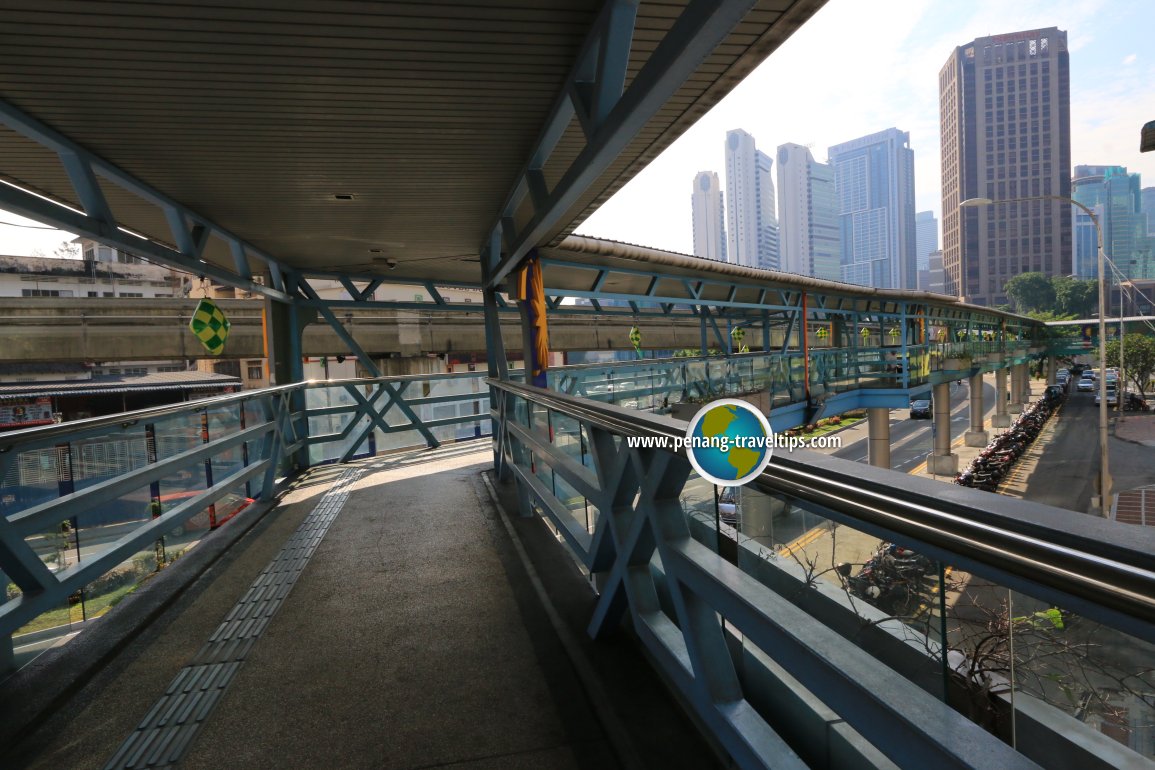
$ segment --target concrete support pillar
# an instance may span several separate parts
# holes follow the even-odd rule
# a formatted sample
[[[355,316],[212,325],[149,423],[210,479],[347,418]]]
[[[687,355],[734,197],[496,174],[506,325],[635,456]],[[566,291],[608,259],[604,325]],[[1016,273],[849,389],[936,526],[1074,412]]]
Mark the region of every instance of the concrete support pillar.
[[[870,465],[890,469],[891,465],[889,417],[890,410],[886,408],[868,408],[868,456]]]
[[[970,428],[964,438],[966,445],[972,447],[982,447],[988,443],[989,437],[985,427],[984,420],[985,408],[983,396],[983,373],[980,371],[973,374],[969,380],[970,402]]]
[[[1028,404],[1032,399],[1030,364],[1031,363],[1027,362],[1020,365],[1022,369],[1021,381],[1022,387],[1021,403]]]
[[[1023,388],[1022,383],[1022,368],[1020,364],[1012,364],[1010,371],[1010,397],[1008,407],[1008,412],[1013,415],[1021,413],[1023,409],[1022,392]]]
[[[928,461],[928,469],[931,473],[941,475],[955,475],[958,471],[958,456],[951,453],[950,404],[950,382],[933,385],[932,393],[934,445],[932,454]]]
[[[782,499],[747,488],[741,488],[740,492],[741,510],[741,533],[747,537],[774,537],[774,519],[786,511],[786,503]]]
[[[1007,368],[998,368],[995,373],[995,405],[996,409],[992,425],[996,428],[1006,428],[1010,426],[1010,417],[1007,410],[1008,405],[1007,400]]]
[[[1058,371],[1058,362],[1057,358],[1053,356],[1049,356],[1046,361],[1046,383],[1049,384],[1056,382]]]

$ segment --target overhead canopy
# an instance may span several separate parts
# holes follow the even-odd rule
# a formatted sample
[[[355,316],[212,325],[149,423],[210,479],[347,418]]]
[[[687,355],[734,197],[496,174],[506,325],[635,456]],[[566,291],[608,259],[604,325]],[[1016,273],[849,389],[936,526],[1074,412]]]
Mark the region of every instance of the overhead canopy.
[[[809,294],[811,310],[844,310],[862,313],[893,312],[901,302],[930,307],[936,316],[974,320],[978,323],[996,323],[1004,319],[1036,327],[1040,323],[1027,317],[962,302],[956,297],[921,291],[882,289],[751,267],[604,239],[570,235],[555,246],[543,248],[545,289],[566,296],[590,296],[642,300],[651,295],[655,302],[755,308],[766,307],[798,306],[801,292]]]
[[[304,269],[386,273],[386,259],[398,262],[390,277],[478,281],[478,252],[501,215],[558,101],[568,99],[570,74],[603,6],[602,0],[414,0],[403,2],[348,0],[243,0],[227,3],[6,0],[0,30],[0,100],[286,266]],[[620,154],[564,210],[540,242],[559,241],[719,100],[826,0],[763,0],[740,6],[742,18],[693,68],[689,77],[639,126]],[[0,112],[0,178],[78,209],[85,209],[57,155]],[[690,0],[642,0],[637,8],[624,79],[627,92]],[[99,184],[117,225],[171,246],[175,238],[163,210],[98,173]],[[576,116],[561,135],[542,172],[551,186],[589,143]],[[227,242],[210,239],[200,258],[231,270],[236,266]],[[268,268],[247,255],[253,275]],[[702,14],[721,4],[698,2]]]

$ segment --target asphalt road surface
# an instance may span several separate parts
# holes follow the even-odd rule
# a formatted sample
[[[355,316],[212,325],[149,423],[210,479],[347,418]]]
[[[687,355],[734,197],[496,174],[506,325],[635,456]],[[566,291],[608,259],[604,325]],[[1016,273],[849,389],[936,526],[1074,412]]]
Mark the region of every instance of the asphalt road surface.
[[[931,420],[909,419],[907,410],[897,410],[891,420],[891,466],[894,471],[907,472],[924,461],[932,449]],[[951,385],[951,442],[963,435],[969,429],[969,386],[965,383],[961,386]],[[863,439],[844,446],[832,454],[837,457],[862,462],[867,462],[868,440]],[[984,405],[988,414],[994,410],[995,387],[988,383],[984,383]]]
[[[1055,433],[1042,453],[1026,487],[1024,498],[1036,502],[1085,513],[1089,510],[1092,496],[1097,493],[1099,468],[1099,408],[1094,404],[1094,393],[1071,392],[1058,415]]]

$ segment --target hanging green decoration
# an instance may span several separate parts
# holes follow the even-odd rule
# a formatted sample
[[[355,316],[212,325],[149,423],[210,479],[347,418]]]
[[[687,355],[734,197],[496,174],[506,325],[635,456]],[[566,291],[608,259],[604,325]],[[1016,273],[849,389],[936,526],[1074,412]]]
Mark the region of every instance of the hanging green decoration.
[[[640,329],[635,325],[631,327],[629,334],[629,339],[635,350],[638,358],[642,358],[643,356],[640,346],[641,345],[642,337]]]
[[[224,350],[229,330],[231,325],[221,308],[215,305],[211,300],[206,298],[199,302],[190,321],[189,328],[211,355],[220,355]]]

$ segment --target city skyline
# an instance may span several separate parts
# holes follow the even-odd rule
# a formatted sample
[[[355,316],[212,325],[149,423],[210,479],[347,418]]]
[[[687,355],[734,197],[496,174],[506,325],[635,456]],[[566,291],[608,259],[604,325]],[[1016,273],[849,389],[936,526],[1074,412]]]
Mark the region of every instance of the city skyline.
[[[1144,187],[1155,184],[1155,153],[1139,154],[1140,127],[1155,116],[1155,57],[1148,42],[1155,25],[1155,4],[1112,5],[1102,0],[1088,2],[1025,0],[1012,5],[986,0],[961,5],[938,0],[896,1],[881,15],[876,7],[847,0],[831,0],[729,95],[579,227],[576,232],[692,254],[691,228],[683,197],[676,194],[699,169],[723,169],[725,160],[717,138],[736,126],[745,129],[770,148],[789,143],[807,145],[821,155],[837,143],[897,126],[910,133],[915,160],[916,210],[929,210],[941,221],[938,72],[954,48],[985,35],[1055,26],[1066,31],[1071,55],[1071,164],[1121,165],[1142,175]]]

